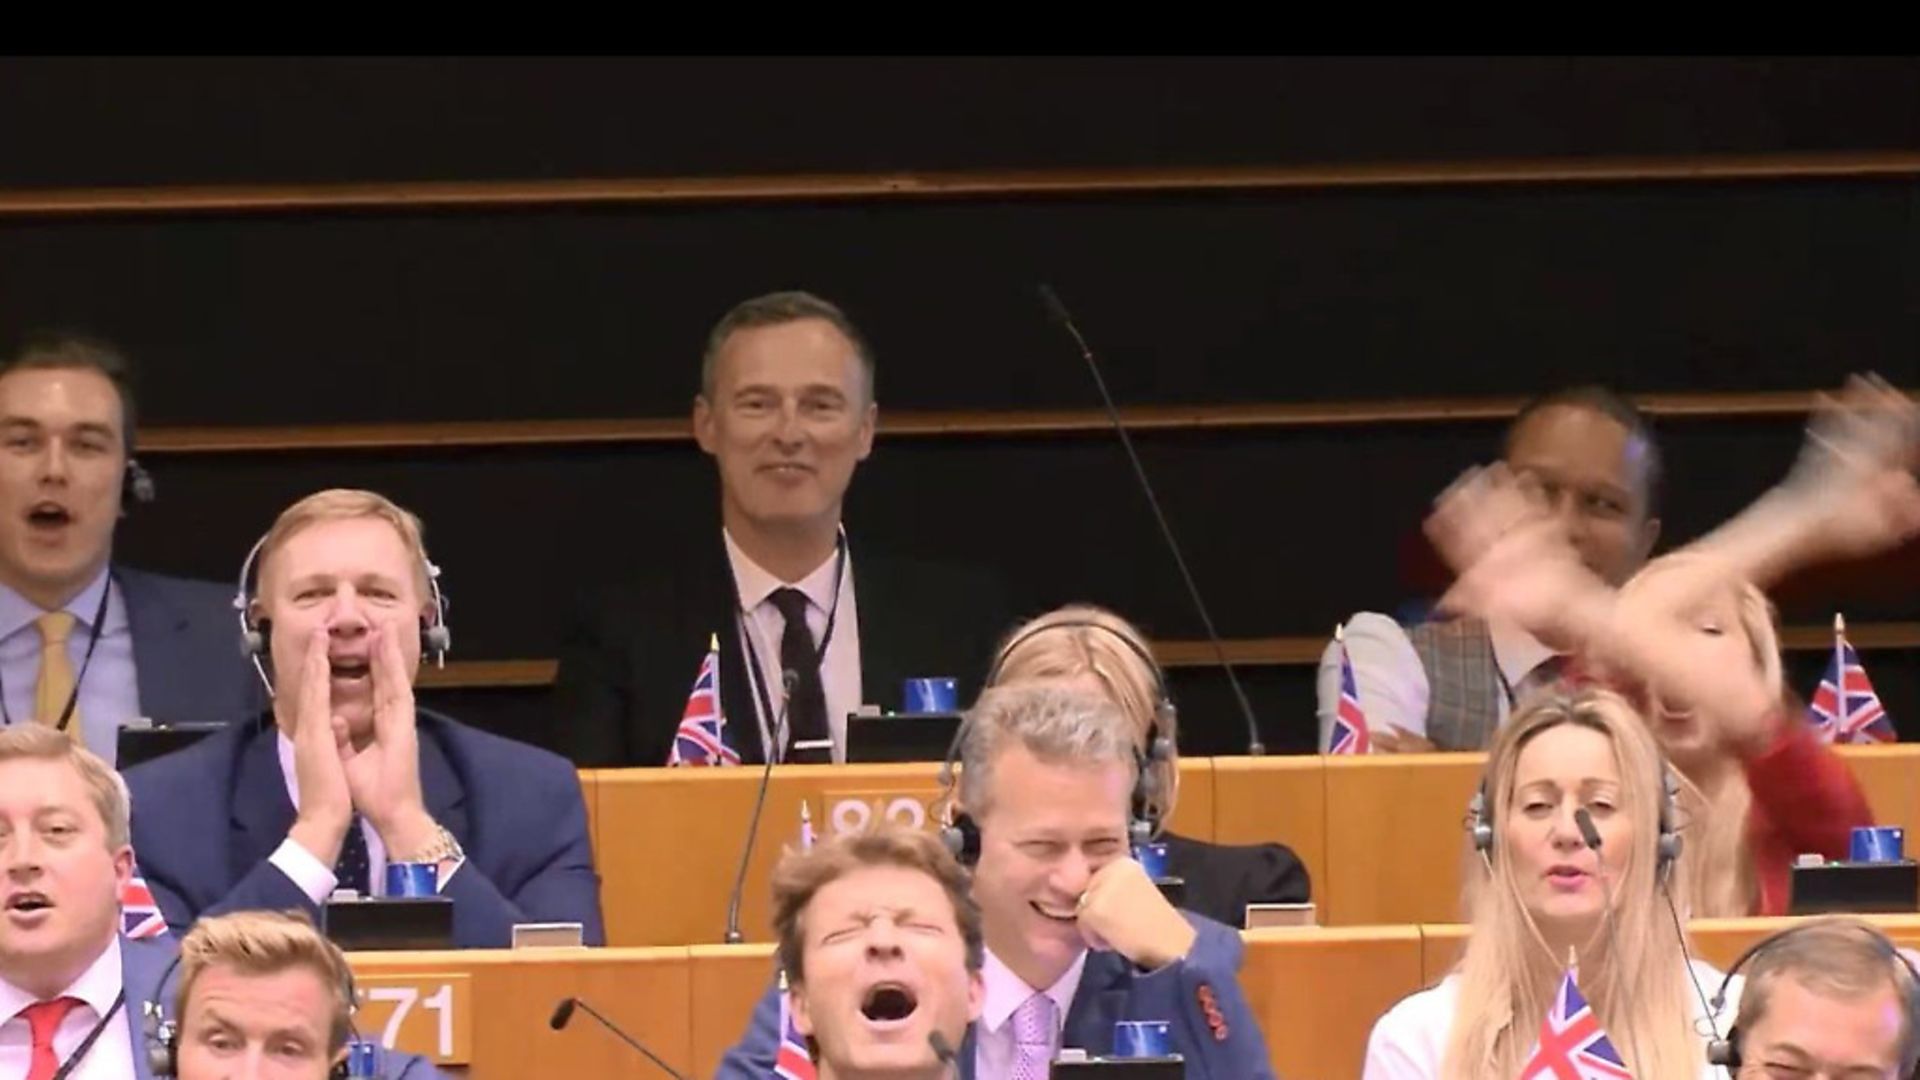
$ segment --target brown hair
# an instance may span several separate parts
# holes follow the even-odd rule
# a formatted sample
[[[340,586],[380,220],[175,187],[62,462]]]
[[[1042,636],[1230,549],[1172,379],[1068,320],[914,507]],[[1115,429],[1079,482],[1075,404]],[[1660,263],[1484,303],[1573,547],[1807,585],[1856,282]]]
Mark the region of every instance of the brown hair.
[[[875,362],[868,343],[849,317],[836,305],[809,292],[790,290],[770,293],[740,302],[723,315],[709,332],[702,361],[701,394],[710,398],[713,393],[718,356],[729,339],[739,331],[781,325],[811,319],[828,322],[852,344],[864,378],[866,403],[875,400]]]
[[[879,824],[864,831],[821,842],[809,851],[785,855],[773,872],[774,925],[780,968],[794,985],[804,981],[804,912],[820,889],[838,879],[866,867],[896,867],[918,871],[937,880],[952,904],[964,948],[969,971],[979,971],[985,958],[980,909],[971,896],[966,875],[947,849],[930,833],[890,824]]]
[[[81,370],[95,372],[108,380],[114,388],[120,404],[123,448],[130,456],[134,447],[137,413],[132,365],[119,349],[106,340],[72,331],[42,329],[28,332],[10,356],[0,363],[0,378],[17,370]]]

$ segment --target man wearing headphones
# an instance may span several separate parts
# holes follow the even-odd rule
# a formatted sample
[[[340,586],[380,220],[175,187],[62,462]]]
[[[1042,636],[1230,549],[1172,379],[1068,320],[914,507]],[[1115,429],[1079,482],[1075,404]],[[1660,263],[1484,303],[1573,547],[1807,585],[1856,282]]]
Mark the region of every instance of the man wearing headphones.
[[[242,912],[201,920],[181,943],[174,1025],[153,1018],[146,1033],[153,1074],[178,1080],[328,1080],[348,1076],[347,1059],[355,992],[346,957],[303,917],[286,913]],[[434,1080],[442,1075],[427,1059],[371,1047],[372,1074],[385,1080]]]
[[[1065,1047],[1105,1056],[1114,1050],[1116,1022],[1165,1020],[1169,1025],[1169,1049],[1184,1056],[1186,1076],[1198,1080],[1255,1080],[1274,1077],[1261,1031],[1236,981],[1243,947],[1236,931],[1172,907],[1128,850],[1146,824],[1131,819],[1138,788],[1138,750],[1132,725],[1112,704],[1044,685],[989,690],[971,710],[956,747],[960,775],[949,793],[943,839],[972,870],[972,895],[981,908],[986,948],[982,1010],[955,1057],[962,1078],[1045,1077],[1050,1063]],[[717,1075],[727,1080],[758,1080],[772,1072],[779,1041],[777,992],[769,992],[758,1007],[745,1037],[724,1059]]]
[[[146,1061],[135,1052],[140,1042],[139,1003],[155,996],[171,955],[171,939],[133,940],[123,936],[119,894],[132,872],[126,787],[101,759],[65,735],[37,724],[0,729],[0,1078],[32,1080],[149,1080]]]
[[[1742,972],[1746,978],[1734,1027],[1710,1048],[1711,1063],[1725,1067],[1729,1076],[1746,1078],[1809,1077],[1816,1075],[1851,1080],[1894,1080],[1911,1076],[1920,1057],[1920,982],[1910,961],[1880,931],[1857,919],[1833,917],[1808,922],[1764,940],[1748,951],[1729,971],[1727,984]],[[1723,1002],[1728,989],[1724,983],[1716,998]]]
[[[132,457],[135,407],[127,361],[111,346],[73,334],[34,334],[0,366],[0,726],[37,722],[69,731],[110,764],[116,760],[118,729],[133,719],[238,721],[258,710],[259,700],[246,668],[230,644],[224,591],[214,584],[165,577],[111,564],[116,525],[131,504],[153,499],[152,482]]]
[[[336,489],[313,494],[285,510],[255,548],[258,591],[249,598],[242,569],[242,632],[275,696],[269,713],[127,772],[137,807],[133,831],[143,872],[169,925],[180,931],[202,915],[241,909],[305,910],[312,915],[336,887],[381,896],[389,864],[431,864],[440,893],[454,901],[453,937],[459,947],[506,947],[516,922],[580,922],[589,945],[603,943],[603,928],[581,789],[573,767],[552,754],[481,732],[415,706],[411,686],[424,651],[437,659],[450,644],[438,587],[415,516],[373,492]]]

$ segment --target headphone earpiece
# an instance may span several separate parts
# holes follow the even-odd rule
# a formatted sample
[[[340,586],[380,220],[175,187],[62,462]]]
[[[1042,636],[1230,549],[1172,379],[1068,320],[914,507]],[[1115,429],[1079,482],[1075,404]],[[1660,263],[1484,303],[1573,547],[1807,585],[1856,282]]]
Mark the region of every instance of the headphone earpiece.
[[[155,501],[157,494],[156,486],[151,476],[138,460],[129,455],[123,471],[123,498],[122,505],[123,513],[127,504],[149,504]]]
[[[1729,991],[1736,976],[1762,955],[1786,939],[1817,927],[1819,923],[1804,923],[1772,934],[1756,942],[1740,955],[1728,969],[1708,1004],[1709,1014],[1718,1014],[1726,1005]],[[1904,968],[1909,980],[1902,995],[1906,1030],[1910,1032],[1920,1027],[1920,971],[1896,943],[1876,932],[1871,936],[1889,959]],[[1742,1066],[1740,1027],[1736,1024],[1729,1027],[1723,1037],[1709,1041],[1707,1050],[1708,1064],[1724,1068],[1731,1074]],[[1896,972],[1896,989],[1900,989]]]

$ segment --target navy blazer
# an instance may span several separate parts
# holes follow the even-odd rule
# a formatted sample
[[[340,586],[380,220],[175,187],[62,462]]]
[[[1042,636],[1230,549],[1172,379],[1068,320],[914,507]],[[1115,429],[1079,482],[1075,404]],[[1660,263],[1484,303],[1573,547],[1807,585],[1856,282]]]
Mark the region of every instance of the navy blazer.
[[[580,922],[588,945],[605,942],[581,786],[575,768],[556,755],[477,730],[417,706],[421,783],[428,813],[460,841],[468,857],[442,890],[454,903],[453,933],[456,947],[508,947],[515,922]],[[133,842],[141,871],[170,927],[180,934],[200,915],[244,909],[303,909],[319,919],[318,909],[269,859],[296,819],[278,757],[275,726],[265,716],[204,738],[192,746],[132,768],[124,774],[133,797]]]
[[[1118,952],[1092,951],[1087,956],[1081,980],[1064,1023],[1062,1046],[1085,1049],[1091,1055],[1111,1055],[1115,1022],[1126,1020],[1168,1020],[1173,1049],[1184,1057],[1188,1080],[1274,1080],[1262,1032],[1236,980],[1244,950],[1237,931],[1184,911],[1198,935],[1187,957],[1152,972],[1142,972]],[[727,1053],[716,1072],[716,1080],[761,1080],[772,1075],[779,1042],[779,990],[771,988],[757,1005],[744,1038]],[[962,1080],[973,1080],[975,1055],[971,1027],[955,1059]]]
[[[112,577],[128,616],[141,713],[158,722],[240,722],[259,713],[266,705],[264,690],[251,664],[242,655],[232,586],[155,574],[115,565]]]

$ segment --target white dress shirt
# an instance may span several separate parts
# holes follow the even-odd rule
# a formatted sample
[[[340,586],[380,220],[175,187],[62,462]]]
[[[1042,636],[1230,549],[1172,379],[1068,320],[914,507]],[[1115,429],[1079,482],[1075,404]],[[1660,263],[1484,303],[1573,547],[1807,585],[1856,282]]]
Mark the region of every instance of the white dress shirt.
[[[107,1013],[124,985],[120,943],[117,935],[94,963],[56,997],[74,997],[82,1003],[68,1012],[55,1031],[53,1045],[57,1059],[64,1065]],[[133,1060],[133,1041],[127,1013],[138,1010],[142,1003],[129,1001],[113,1016],[77,1067],[69,1075],[69,1080],[129,1080],[137,1076]],[[0,1077],[9,1080],[26,1077],[31,1063],[31,1030],[28,1021],[18,1013],[37,999],[5,981],[0,981]]]
[[[758,657],[760,683],[777,715],[781,707],[782,688],[780,646],[785,627],[785,619],[770,598],[776,590],[791,586],[807,596],[807,622],[816,647],[825,634],[830,612],[834,611],[837,552],[797,582],[785,582],[755,563],[723,529],[726,549],[739,590],[741,622],[752,643],[751,655]],[[851,553],[837,572],[840,578],[833,634],[822,659],[821,676],[835,763],[846,762],[846,717],[862,704],[859,621],[854,591]],[[774,717],[758,716],[763,748],[771,744],[769,726]],[[758,693],[752,694],[756,714],[762,709]]]
[[[1405,629],[1389,616],[1368,611],[1355,614],[1344,626],[1344,639],[1353,672],[1359,704],[1373,731],[1386,731],[1389,725],[1425,738],[1430,691],[1427,675]],[[1534,668],[1557,654],[1521,628],[1493,622],[1488,628],[1495,662],[1511,687],[1517,688]],[[1317,675],[1317,707],[1320,751],[1328,749],[1340,694],[1340,647],[1330,640],[1324,651]],[[1508,719],[1510,704],[1503,694],[1496,701],[1500,725]]]

